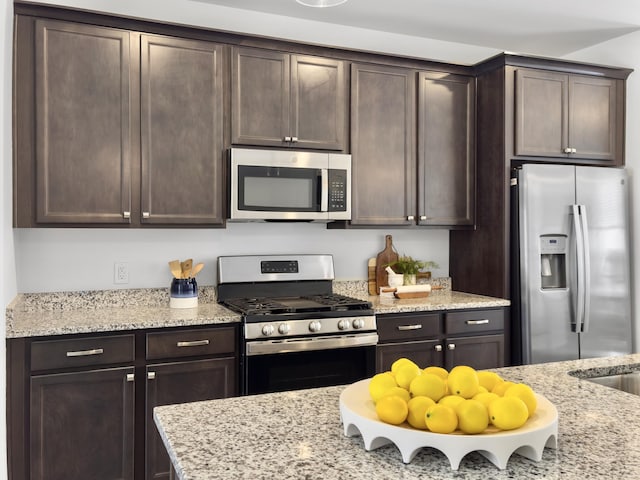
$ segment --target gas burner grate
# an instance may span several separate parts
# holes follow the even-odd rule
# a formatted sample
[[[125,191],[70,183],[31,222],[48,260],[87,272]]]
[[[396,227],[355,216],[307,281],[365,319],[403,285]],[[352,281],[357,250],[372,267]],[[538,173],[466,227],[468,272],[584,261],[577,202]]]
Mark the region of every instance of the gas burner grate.
[[[372,308],[370,302],[338,294],[324,294],[322,295],[305,296],[304,298],[311,300],[320,304],[330,306],[334,310],[351,310],[368,309]]]

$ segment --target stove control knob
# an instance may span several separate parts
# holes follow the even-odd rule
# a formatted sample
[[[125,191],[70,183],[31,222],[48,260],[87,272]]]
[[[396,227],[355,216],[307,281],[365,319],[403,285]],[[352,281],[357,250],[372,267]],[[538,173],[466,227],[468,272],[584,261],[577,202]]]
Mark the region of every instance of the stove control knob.
[[[346,330],[350,328],[351,326],[351,325],[350,321],[346,319],[343,319],[338,322],[338,329],[341,330]]]
[[[262,329],[262,334],[266,336],[269,336],[273,334],[275,329],[274,330],[274,326],[270,324],[266,324],[268,325],[264,325]]]
[[[365,323],[363,319],[354,319],[353,322],[353,328],[356,329],[361,329],[365,327]]]
[[[278,332],[283,335],[288,334],[290,330],[290,326],[288,324],[284,323],[278,326]]]
[[[310,322],[308,327],[311,332],[319,332],[321,328],[321,322],[316,320]]]

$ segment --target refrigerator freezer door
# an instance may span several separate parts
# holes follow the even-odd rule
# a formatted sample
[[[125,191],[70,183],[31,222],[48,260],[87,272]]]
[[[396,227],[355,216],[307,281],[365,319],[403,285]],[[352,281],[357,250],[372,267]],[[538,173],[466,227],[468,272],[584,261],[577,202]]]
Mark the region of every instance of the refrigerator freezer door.
[[[590,251],[590,282],[591,290],[589,318],[586,322],[587,331],[580,334],[580,357],[586,358],[617,355],[631,353],[632,345],[630,294],[630,268],[628,214],[628,180],[625,170],[612,168],[576,167],[576,202],[585,206],[588,223],[588,232]]]
[[[575,200],[575,167],[569,166],[525,164],[519,175],[519,203],[521,286],[523,354],[523,363],[536,363],[574,359],[578,358],[578,335],[573,332],[572,323],[574,319],[574,299],[572,288],[576,283],[575,242],[571,210]],[[542,288],[541,245],[548,236],[567,237],[566,274],[568,279],[567,288]]]

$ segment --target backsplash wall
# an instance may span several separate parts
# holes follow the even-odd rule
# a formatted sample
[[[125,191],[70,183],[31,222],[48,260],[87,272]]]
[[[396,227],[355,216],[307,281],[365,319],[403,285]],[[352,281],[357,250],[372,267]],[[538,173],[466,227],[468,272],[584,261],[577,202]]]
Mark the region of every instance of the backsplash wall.
[[[169,285],[171,278],[168,266],[170,260],[192,258],[196,262],[205,262],[205,267],[198,277],[199,285],[213,285],[217,282],[216,259],[222,255],[318,253],[334,255],[336,280],[364,280],[367,276],[367,260],[383,250],[385,234],[391,234],[398,252],[423,260],[431,260],[439,263],[439,268],[433,270],[435,276],[449,276],[449,230],[408,230],[396,229],[328,230],[324,224],[289,223],[229,223],[226,229],[46,229],[14,229],[14,236],[18,293],[54,292],[84,290],[105,290],[123,288],[160,288]],[[115,262],[126,262],[129,269],[129,282],[125,284],[114,284],[114,266]]]

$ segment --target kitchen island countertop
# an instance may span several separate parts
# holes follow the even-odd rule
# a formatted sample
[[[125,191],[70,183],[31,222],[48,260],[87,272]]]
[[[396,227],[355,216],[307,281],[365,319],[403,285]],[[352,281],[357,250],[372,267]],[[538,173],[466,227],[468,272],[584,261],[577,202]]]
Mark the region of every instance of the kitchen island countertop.
[[[346,388],[341,386],[225,399],[154,408],[155,419],[179,480],[250,479],[400,479],[540,479],[583,480],[605,478],[640,478],[640,397],[577,378],[611,374],[640,369],[640,354],[626,356],[581,360],[496,369],[505,379],[527,383],[557,406],[559,418],[558,449],[545,448],[541,462],[535,462],[515,454],[510,457],[506,470],[500,470],[475,451],[463,458],[458,471],[453,471],[444,455],[436,450],[422,449],[410,464],[404,464],[397,448],[390,444],[367,453],[360,436],[348,437],[344,435],[339,413],[339,395]]]

